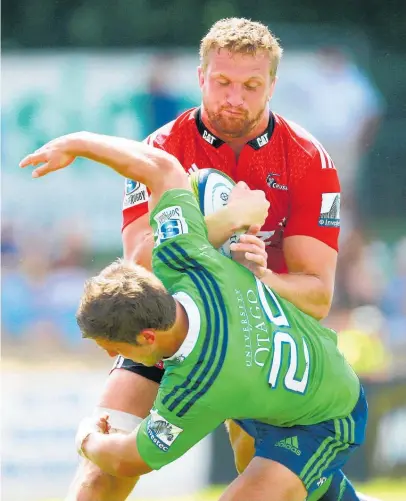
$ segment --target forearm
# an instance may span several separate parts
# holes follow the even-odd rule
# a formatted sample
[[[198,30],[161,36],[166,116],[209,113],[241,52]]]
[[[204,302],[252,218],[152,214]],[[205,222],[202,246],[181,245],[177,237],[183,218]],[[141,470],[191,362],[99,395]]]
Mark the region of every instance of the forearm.
[[[301,274],[276,274],[269,270],[267,270],[261,281],[282,297],[293,304],[302,311],[315,318],[320,320],[327,316],[330,309],[332,297],[332,291],[328,290],[322,280],[316,276]]]
[[[124,247],[124,258],[142,266],[148,270],[152,270],[152,253],[154,246],[154,238],[152,230],[151,230],[140,235],[135,235],[136,238],[133,238],[131,242],[126,241]]]
[[[164,175],[168,173],[169,168],[178,168],[183,171],[181,165],[177,166],[177,161],[170,155],[163,151],[140,142],[117,137],[86,133],[73,140],[72,144],[73,154],[79,156],[107,165],[123,176],[138,181],[147,186],[154,192],[154,183],[160,183]]]
[[[235,214],[227,206],[205,217],[205,221],[208,229],[208,238],[213,247],[218,248],[222,245],[237,231],[241,228],[241,225],[237,219]]]
[[[130,436],[117,433],[112,434],[92,433],[83,442],[82,449],[85,457],[98,466],[101,470],[110,475],[118,477],[137,477],[144,473],[143,471],[138,471],[133,459],[133,452],[129,446],[128,437]],[[135,439],[132,447],[136,448]]]

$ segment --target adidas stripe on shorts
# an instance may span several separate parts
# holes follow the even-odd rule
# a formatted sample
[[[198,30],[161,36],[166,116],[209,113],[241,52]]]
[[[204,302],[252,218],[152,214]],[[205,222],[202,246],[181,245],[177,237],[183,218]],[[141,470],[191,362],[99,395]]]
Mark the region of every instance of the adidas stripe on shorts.
[[[299,476],[306,488],[309,495],[331,478],[333,474],[344,466],[350,456],[363,442],[365,437],[368,408],[363,389],[361,388],[359,399],[351,414],[343,418],[326,421],[313,425],[304,426],[300,425],[289,427],[279,427],[266,424],[253,420],[236,420],[238,424],[255,439],[255,456],[271,459],[282,464]]]

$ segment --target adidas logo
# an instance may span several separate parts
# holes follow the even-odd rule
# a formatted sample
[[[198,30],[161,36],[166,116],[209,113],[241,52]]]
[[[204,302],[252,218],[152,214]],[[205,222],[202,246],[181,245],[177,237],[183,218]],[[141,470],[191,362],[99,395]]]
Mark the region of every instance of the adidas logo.
[[[276,447],[281,447],[291,451],[297,455],[299,456],[301,455],[301,451],[299,449],[298,439],[296,435],[295,437],[289,437],[280,441],[275,444]]]

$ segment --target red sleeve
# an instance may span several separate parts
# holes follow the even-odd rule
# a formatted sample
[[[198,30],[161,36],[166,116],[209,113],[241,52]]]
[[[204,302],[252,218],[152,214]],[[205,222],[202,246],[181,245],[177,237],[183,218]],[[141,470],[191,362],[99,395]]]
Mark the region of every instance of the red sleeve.
[[[284,236],[303,235],[310,236],[323,242],[338,251],[338,240],[340,228],[340,186],[337,172],[331,159],[320,146],[307,174],[290,187],[290,213],[285,230]]]
[[[126,179],[125,182],[125,187],[122,211],[122,230],[131,223],[148,212],[148,204],[149,192],[145,185]],[[152,139],[152,136],[148,136],[144,141],[146,143],[159,148],[164,149]]]

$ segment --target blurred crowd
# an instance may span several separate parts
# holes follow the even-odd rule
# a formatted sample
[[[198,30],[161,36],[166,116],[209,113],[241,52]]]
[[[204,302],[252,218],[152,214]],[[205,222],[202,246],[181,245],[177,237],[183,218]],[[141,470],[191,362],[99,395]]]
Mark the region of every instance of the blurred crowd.
[[[46,229],[17,228],[11,222],[3,221],[1,235],[2,280],[2,326],[3,352],[9,350],[13,353],[36,356],[42,351],[49,353],[60,350],[82,348],[78,346],[81,337],[74,318],[85,280],[91,272],[89,265],[89,252],[84,234],[74,231],[58,241],[53,232]]]
[[[280,88],[275,95],[274,109],[308,128],[329,150],[342,177],[343,207],[341,217],[343,223],[334,302],[331,313],[324,323],[339,332],[339,344],[358,373],[365,378],[383,380],[406,372],[406,232],[398,232],[398,237],[389,241],[369,237],[365,225],[357,223],[360,209],[357,205],[357,180],[383,111],[382,99],[369,81],[345,54],[328,47],[300,67],[304,73],[300,75],[294,56],[282,67]],[[85,353],[89,344],[81,342],[81,336],[75,321],[75,313],[85,279],[106,263],[87,233],[75,219],[66,226],[73,229],[62,234],[53,227],[46,227],[36,223],[29,228],[9,218],[2,222],[1,241],[2,275],[2,325],[4,353],[32,356],[39,353]],[[114,114],[140,114],[139,106],[148,107],[141,114],[150,121],[143,120],[142,136],[154,130],[175,116],[191,103],[186,103],[184,97],[166,91],[164,66],[169,63],[157,57],[144,94],[136,94],[115,102]],[[309,103],[317,112],[308,115]],[[357,124],[357,130],[350,124]]]

